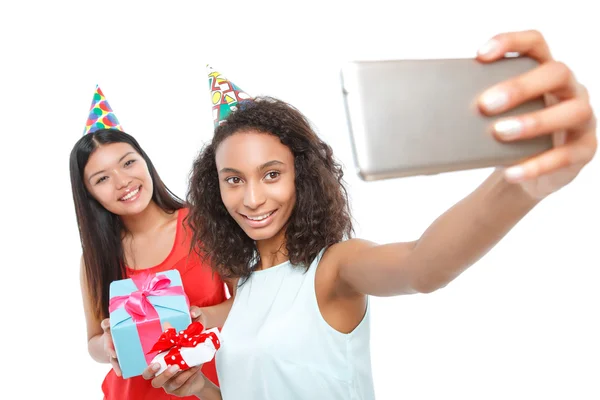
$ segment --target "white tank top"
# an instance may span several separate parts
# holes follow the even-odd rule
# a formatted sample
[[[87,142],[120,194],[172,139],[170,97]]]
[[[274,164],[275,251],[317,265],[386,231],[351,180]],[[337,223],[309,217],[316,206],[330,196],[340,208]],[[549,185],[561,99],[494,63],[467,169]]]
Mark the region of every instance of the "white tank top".
[[[370,400],[375,398],[372,378],[370,356],[370,307],[368,303],[365,316],[352,333],[345,334],[333,329],[323,318],[317,304],[314,281],[317,267],[324,249],[313,262],[307,272],[300,266],[293,267],[289,261],[267,269],[253,272],[248,280],[238,287],[233,306],[222,330],[222,345],[216,356],[216,364],[223,400],[313,400],[317,399],[338,400]]]

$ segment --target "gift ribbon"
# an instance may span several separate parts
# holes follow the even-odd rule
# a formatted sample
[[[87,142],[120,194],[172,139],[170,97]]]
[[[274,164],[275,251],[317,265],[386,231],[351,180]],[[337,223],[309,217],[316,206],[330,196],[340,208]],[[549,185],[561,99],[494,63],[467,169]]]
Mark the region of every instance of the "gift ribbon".
[[[180,350],[184,347],[188,347],[193,348],[210,338],[216,350],[220,349],[220,342],[217,336],[214,332],[203,332],[204,328],[202,324],[196,321],[191,323],[186,329],[177,333],[174,328],[169,328],[162,333],[159,339],[155,344],[150,351],[151,353],[169,351],[164,357],[167,367],[177,364],[181,370],[188,370],[190,367],[181,356]]]
[[[163,296],[184,295],[189,309],[189,301],[184,291],[182,286],[177,286],[171,287],[171,280],[164,275],[157,275],[154,273],[140,274],[130,277],[138,290],[124,296],[116,296],[110,299],[109,308],[110,313],[121,307],[129,314],[136,325],[141,344],[147,363],[150,363],[156,353],[148,350],[151,348],[157,337],[161,336],[162,330],[159,315],[153,304],[148,300],[147,296]]]

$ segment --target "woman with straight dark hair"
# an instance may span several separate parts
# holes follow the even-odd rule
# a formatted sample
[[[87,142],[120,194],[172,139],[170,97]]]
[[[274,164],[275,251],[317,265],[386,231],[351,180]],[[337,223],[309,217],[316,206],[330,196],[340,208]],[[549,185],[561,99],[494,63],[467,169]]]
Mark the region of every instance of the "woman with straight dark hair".
[[[83,253],[81,263],[81,284],[88,335],[88,350],[93,359],[102,363],[110,363],[113,367],[101,386],[106,399],[164,400],[172,398],[161,389],[156,389],[140,376],[122,379],[110,331],[109,314],[109,284],[114,281],[127,278],[142,272],[160,272],[173,269],[179,270],[186,293],[193,308],[192,317],[196,317],[205,325],[222,326],[223,322],[210,317],[227,313],[210,313],[231,305],[226,299],[225,284],[196,253],[190,251],[192,235],[186,222],[188,210],[184,202],[171,192],[161,180],[149,157],[134,138],[123,131],[101,91],[97,88],[84,135],[75,145],[70,156],[70,173],[73,197]],[[214,361],[203,365],[202,371],[214,384],[218,384]]]

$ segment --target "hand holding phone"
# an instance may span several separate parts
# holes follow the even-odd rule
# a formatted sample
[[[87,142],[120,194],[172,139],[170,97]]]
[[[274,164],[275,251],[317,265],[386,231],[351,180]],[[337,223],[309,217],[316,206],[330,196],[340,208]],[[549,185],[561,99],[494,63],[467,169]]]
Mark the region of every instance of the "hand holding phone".
[[[478,110],[477,98],[488,88],[503,81],[530,71],[539,66],[536,61],[527,57],[503,59],[491,64],[483,64],[474,59],[363,61],[347,63],[342,70],[343,88],[355,159],[361,177],[365,180],[375,180],[398,177],[429,174],[485,167],[510,165],[552,148],[551,137],[540,137],[506,144],[496,140],[491,129],[492,125],[498,118],[541,110],[545,105],[542,96],[532,99],[501,115],[487,116]]]
[[[475,60],[451,60],[464,66],[457,70],[448,66],[447,60],[386,62],[350,63],[342,70],[346,107],[355,156],[360,176],[366,180],[372,180],[490,166],[511,166],[503,172],[507,181],[518,184],[533,198],[541,199],[570,183],[593,158],[597,150],[596,121],[587,90],[575,77],[568,66],[553,59],[548,45],[539,31],[531,30],[496,35],[481,48]],[[520,58],[505,58],[506,53],[519,53]],[[393,74],[393,66],[405,66]],[[375,89],[369,85],[376,82]]]

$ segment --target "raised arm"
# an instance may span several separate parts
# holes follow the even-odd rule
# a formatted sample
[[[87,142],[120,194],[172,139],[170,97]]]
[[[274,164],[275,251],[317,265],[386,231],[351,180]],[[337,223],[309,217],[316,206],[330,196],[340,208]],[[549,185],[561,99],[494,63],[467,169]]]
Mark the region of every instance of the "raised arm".
[[[516,52],[536,58],[541,63],[535,70],[501,83],[485,92],[479,100],[482,113],[493,115],[503,112],[529,99],[545,95],[550,106],[544,110],[499,121],[492,129],[499,140],[511,141],[553,134],[554,148],[506,170],[494,172],[480,187],[441,216],[414,242],[379,245],[357,240],[334,246],[329,257],[337,268],[338,289],[351,294],[368,294],[384,296],[420,292],[431,292],[446,285],[484,255],[522,218],[542,199],[571,182],[593,157],[597,149],[596,122],[586,89],[576,81],[575,77],[566,65],[553,60],[547,44],[539,32],[525,31],[498,35],[479,51],[478,59],[483,62],[493,62],[508,52]]]
[[[413,242],[378,245],[363,240],[350,240],[331,250],[339,266],[339,280],[349,291],[380,296],[387,296],[416,293],[428,293],[445,286],[489,251],[536,203],[520,186],[507,183],[503,178],[502,172],[497,171],[475,191],[435,220],[419,239]]]

